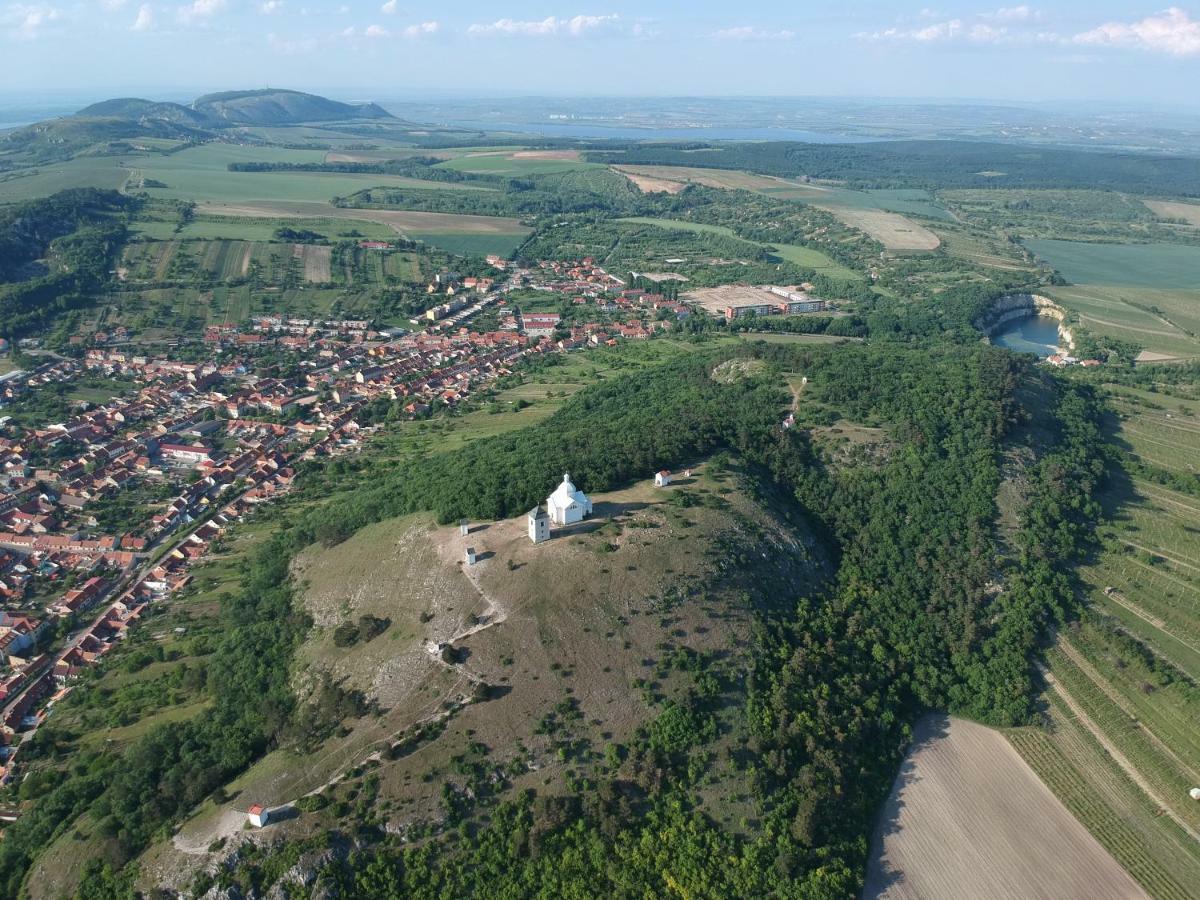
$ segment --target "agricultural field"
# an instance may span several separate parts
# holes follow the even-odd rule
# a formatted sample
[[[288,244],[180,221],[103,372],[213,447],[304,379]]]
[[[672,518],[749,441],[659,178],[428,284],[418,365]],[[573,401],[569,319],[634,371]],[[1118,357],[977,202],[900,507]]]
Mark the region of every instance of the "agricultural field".
[[[1160,218],[1181,221],[1191,226],[1200,226],[1200,204],[1192,202],[1153,200],[1144,200],[1145,205]]]
[[[1198,290],[1197,275],[1200,271],[1200,247],[1175,244],[1114,244],[1038,239],[1025,242],[1029,249],[1061,272],[1068,281],[1079,284],[1096,284],[1168,290]]]
[[[409,239],[420,240],[449,252],[508,255],[527,237],[531,229],[512,218],[412,211],[342,208],[311,202],[267,202],[214,204],[201,208],[222,216],[241,216],[254,218],[297,219],[324,218],[383,224]]]
[[[0,175],[0,203],[16,202],[44,196],[66,189],[81,187],[96,187],[110,189],[122,189],[131,173],[115,157],[81,157],[75,159],[30,169],[22,169]]]
[[[1189,897],[1200,873],[1200,806],[1188,796],[1189,789],[1200,784],[1200,738],[1194,726],[1200,705],[1200,496],[1193,490],[1200,461],[1200,402],[1189,387],[1163,383],[1152,392],[1143,387],[1108,385],[1114,439],[1130,461],[1126,475],[1115,477],[1101,498],[1108,515],[1099,532],[1100,549],[1079,569],[1088,605],[1087,613],[1061,633],[1047,657],[1046,730],[1022,729],[1010,735],[1014,745],[1080,819],[1153,897]]]
[[[1079,316],[1080,322],[1090,331],[1139,344],[1154,360],[1190,359],[1200,354],[1200,330],[1194,327],[1200,312],[1200,294],[1194,291],[1172,291],[1090,284],[1062,287],[1046,287],[1044,293]]]
[[[464,172],[494,175],[515,176],[539,174],[551,174],[584,169],[599,169],[605,167],[600,164],[581,161],[576,151],[551,151],[517,150],[476,152],[454,157],[438,164],[438,167]]]
[[[843,266],[818,250],[798,245],[788,244],[773,244],[774,249],[779,257],[798,266],[812,269],[831,278],[852,279],[861,279],[861,275]],[[712,233],[741,240],[732,228],[702,223],[695,223],[677,220],[642,217],[629,217],[619,220],[629,222],[653,225],[668,229],[677,229],[699,233]]]
[[[926,898],[983,897],[1010,900],[1039,897],[1061,900],[1123,900],[1146,896],[1119,864],[1071,814],[1005,740],[1004,734],[969,721],[930,715],[917,724],[912,745],[881,816],[867,872],[863,900],[922,900]]]
[[[174,217],[149,218],[140,214],[131,225],[131,233],[153,240],[224,239],[254,241],[275,241],[275,231],[285,227],[300,231],[311,231],[333,240],[344,238],[375,240],[393,240],[398,232],[386,224],[359,220],[355,221],[333,218],[288,219],[252,218],[241,216],[214,216],[196,215],[182,224]]]

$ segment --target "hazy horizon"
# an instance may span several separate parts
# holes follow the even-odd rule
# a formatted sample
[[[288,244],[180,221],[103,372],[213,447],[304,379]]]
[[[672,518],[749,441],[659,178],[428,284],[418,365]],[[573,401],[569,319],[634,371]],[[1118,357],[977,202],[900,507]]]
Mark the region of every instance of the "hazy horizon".
[[[1200,11],[1151,3],[1110,2],[997,6],[956,1],[934,9],[914,3],[870,2],[849,8],[823,0],[800,13],[782,3],[719,4],[704,0],[682,13],[661,2],[554,7],[517,0],[502,6],[474,2],[445,6],[395,1],[345,3],[332,0],[197,0],[186,2],[105,0],[72,7],[39,0],[0,6],[0,39],[9,63],[4,95],[48,99],[56,96],[181,95],[209,83],[221,88],[279,86],[381,99],[435,94],[440,97],[588,96],[917,98],[945,102],[991,98],[1008,104],[1093,102],[1198,107],[1192,86],[1200,79]]]

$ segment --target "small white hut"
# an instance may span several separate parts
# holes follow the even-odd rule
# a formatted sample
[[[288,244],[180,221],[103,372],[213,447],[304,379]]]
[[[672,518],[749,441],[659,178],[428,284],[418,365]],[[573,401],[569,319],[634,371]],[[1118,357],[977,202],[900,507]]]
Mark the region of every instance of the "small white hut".
[[[472,566],[476,563],[477,559],[476,549],[473,547],[467,547],[465,551],[465,561],[468,566]]]
[[[264,827],[269,822],[269,810],[264,806],[260,804],[252,804],[248,810],[248,820],[251,825],[256,828]]]
[[[672,480],[672,473],[668,470],[663,469],[657,472],[654,477],[654,484],[658,487],[665,487],[670,485]]]
[[[464,536],[468,535],[470,530],[469,523],[468,519],[463,518],[459,520],[460,535]]]

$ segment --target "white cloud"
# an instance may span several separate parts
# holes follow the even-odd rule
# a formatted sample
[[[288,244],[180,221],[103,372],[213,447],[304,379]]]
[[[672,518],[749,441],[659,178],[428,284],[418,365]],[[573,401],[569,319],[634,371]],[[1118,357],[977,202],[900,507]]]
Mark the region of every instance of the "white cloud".
[[[284,0],[265,0],[260,5],[259,10],[264,14],[270,15],[280,11],[284,8]]]
[[[406,26],[402,31],[403,36],[407,38],[414,38],[436,34],[440,29],[440,23],[436,21],[428,21]]]
[[[894,27],[873,32],[865,32],[855,35],[861,39],[880,41],[911,42],[926,43],[953,40],[963,35],[965,28],[961,19],[952,19],[912,28]]]
[[[190,4],[178,8],[177,17],[182,23],[187,24],[206,21],[225,8],[228,0],[194,0]]]
[[[1076,44],[1134,48],[1176,56],[1190,56],[1200,54],[1200,22],[1192,20],[1186,11],[1177,7],[1171,7],[1158,14],[1130,23],[1110,22],[1088,31],[1075,35],[1073,39]]]
[[[389,33],[387,29],[377,24],[373,24],[368,26],[363,33],[365,37],[372,38],[379,38],[388,37]]]
[[[396,14],[398,7],[398,0],[387,0],[380,8],[382,13],[389,15]]]
[[[578,36],[615,26],[619,20],[619,16],[615,14],[606,15],[579,15],[569,18],[562,18],[551,16],[539,21],[523,21],[504,18],[485,24],[472,24],[468,29],[468,33],[480,35],[515,35],[548,37],[561,35]]]
[[[142,4],[139,8],[134,22],[131,27],[133,31],[147,31],[152,29],[154,25],[154,15],[153,10],[150,4]]]
[[[760,28],[752,26],[737,26],[713,32],[713,37],[723,40],[748,41],[777,40],[791,40],[797,36],[794,31],[785,29],[775,30]]]
[[[6,30],[11,29],[11,35],[20,40],[34,40],[44,26],[62,19],[60,11],[53,7],[18,4],[10,4],[0,16],[0,23]]]
[[[107,9],[115,11],[122,8],[127,4],[128,0],[102,0],[102,5]]]

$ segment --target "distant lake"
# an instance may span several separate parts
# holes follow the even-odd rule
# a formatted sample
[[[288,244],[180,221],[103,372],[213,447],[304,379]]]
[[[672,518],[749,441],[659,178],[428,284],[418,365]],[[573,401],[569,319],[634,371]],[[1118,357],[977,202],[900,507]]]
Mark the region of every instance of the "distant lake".
[[[441,124],[484,131],[509,131],[550,137],[628,139],[728,141],[794,141],[824,144],[857,143],[873,142],[887,139],[781,128],[653,127],[608,126],[600,124],[550,122],[474,121],[450,119]]]
[[[1043,359],[1058,352],[1059,343],[1058,320],[1047,316],[1029,316],[1010,323],[1008,328],[991,339],[994,344],[1017,352],[1034,353]]]

